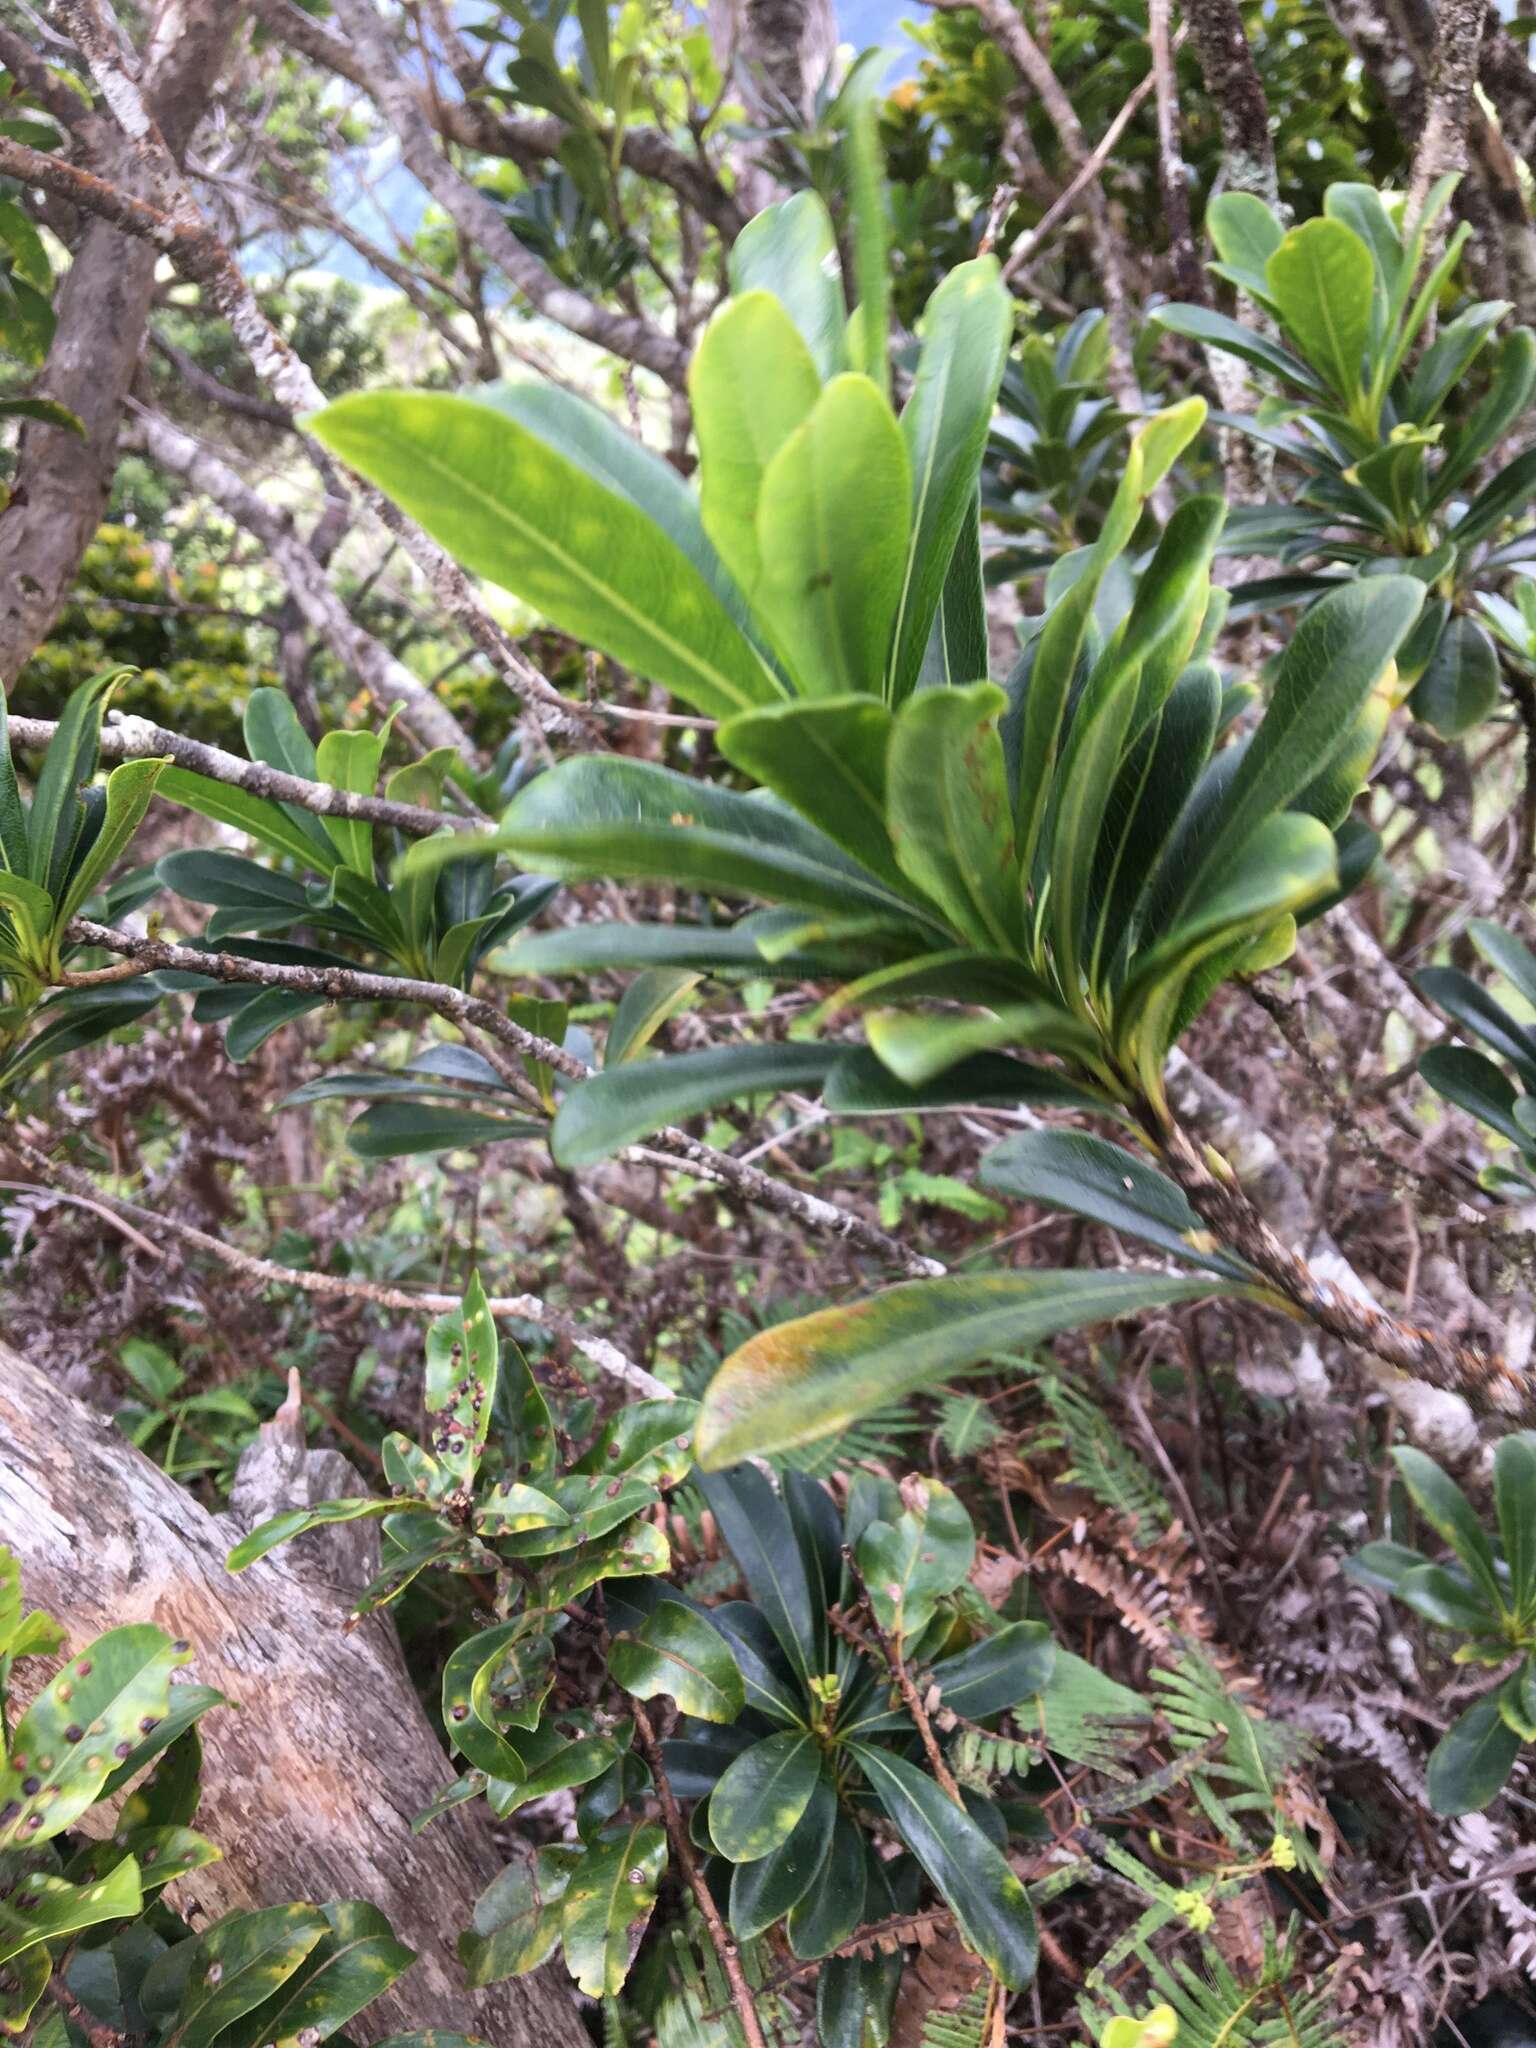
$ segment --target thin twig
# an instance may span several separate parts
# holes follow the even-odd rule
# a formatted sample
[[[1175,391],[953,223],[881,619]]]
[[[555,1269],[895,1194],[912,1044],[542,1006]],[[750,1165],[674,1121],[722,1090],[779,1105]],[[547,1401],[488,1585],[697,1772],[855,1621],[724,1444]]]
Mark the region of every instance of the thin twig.
[[[889,1669],[893,1681],[918,1732],[935,1779],[954,1804],[964,1810],[963,1796],[934,1733],[931,1721],[898,1645],[879,1620],[867,1583],[850,1546],[845,1545],[841,1554],[860,1592],[865,1615],[879,1652]],[[850,1640],[858,1641],[857,1634],[850,1634]]]
[[[197,974],[220,982],[282,988],[335,1001],[407,1002],[430,1010],[457,1025],[477,1027],[513,1051],[577,1081],[588,1078],[592,1069],[564,1048],[520,1026],[493,1003],[444,984],[346,968],[264,962],[223,951],[206,951],[127,933],[83,919],[75,919],[68,933],[74,941],[138,960],[144,968]],[[682,1169],[731,1189],[741,1199],[845,1241],[917,1277],[934,1277],[945,1271],[941,1263],[919,1253],[842,1206],[798,1188],[669,1126],[662,1129],[635,1156],[661,1158],[671,1171]]]

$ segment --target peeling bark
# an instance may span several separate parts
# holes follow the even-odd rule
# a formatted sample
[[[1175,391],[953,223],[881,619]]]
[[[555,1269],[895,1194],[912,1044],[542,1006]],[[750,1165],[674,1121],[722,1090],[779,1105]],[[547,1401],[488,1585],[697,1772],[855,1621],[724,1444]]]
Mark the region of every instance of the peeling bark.
[[[193,1675],[230,1699],[200,1722],[205,1758],[198,1827],[222,1848],[223,1859],[181,1881],[176,1898],[206,1918],[292,1899],[362,1898],[378,1906],[419,1960],[349,2032],[365,2040],[424,2026],[476,2033],[506,2048],[589,2048],[572,1996],[560,1978],[540,1975],[472,1992],[452,1951],[477,1895],[502,1866],[487,1824],[462,1807],[413,1837],[409,1821],[453,1776],[413,1690],[390,1623],[378,1619],[348,1634],[343,1627],[363,1562],[355,1547],[308,1541],[230,1578],[223,1560],[248,1523],[285,1506],[358,1490],[357,1474],[336,1452],[311,1453],[280,1415],[242,1463],[231,1515],[212,1516],[100,1416],[66,1397],[36,1366],[0,1344],[0,1537],[19,1555],[28,1600],[56,1614],[77,1647],[108,1627],[145,1619],[194,1643]]]

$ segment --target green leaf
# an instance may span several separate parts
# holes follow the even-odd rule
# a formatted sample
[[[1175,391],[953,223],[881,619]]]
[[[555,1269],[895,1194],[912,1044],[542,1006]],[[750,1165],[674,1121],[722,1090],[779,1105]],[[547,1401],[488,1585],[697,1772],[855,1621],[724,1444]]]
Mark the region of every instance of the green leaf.
[[[776,695],[774,681],[730,614],[687,557],[654,521],[495,407],[451,396],[381,392],[351,394],[307,423],[317,439],[386,491],[465,566],[510,590],[545,613],[554,624],[671,690],[709,716],[721,716]]]
[[[445,1661],[441,1682],[442,1716],[450,1747],[464,1756],[471,1766],[508,1785],[520,1783],[528,1775],[521,1753],[502,1735],[490,1696],[490,1678],[499,1668],[505,1653],[524,1625],[520,1618],[492,1625],[458,1644]]]
[[[1174,904],[1186,903],[1212,878],[1224,877],[1258,825],[1287,804],[1315,775],[1331,750],[1345,737],[1418,616],[1424,587],[1411,577],[1385,576],[1362,579],[1328,593],[1304,614],[1284,654],[1268,712],[1214,806]]]
[[[225,1696],[212,1688],[194,1683],[182,1683],[169,1688],[167,1712],[144,1734],[134,1745],[126,1758],[119,1760],[100,1787],[97,1798],[106,1800],[116,1795],[150,1762],[177,1741],[201,1716],[212,1708],[226,1703]]]
[[[1348,409],[1359,396],[1368,341],[1375,269],[1370,248],[1342,221],[1322,215],[1290,231],[1266,262],[1265,276],[1287,334]]]
[[[1488,920],[1474,919],[1468,925],[1468,932],[1483,958],[1508,980],[1526,1002],[1536,1008],[1536,955],[1514,935]]]
[[[1503,1605],[1490,1541],[1469,1501],[1453,1480],[1425,1453],[1411,1446],[1398,1446],[1391,1453],[1398,1472],[1416,1507],[1437,1534],[1448,1544],[1495,1609]]]
[[[857,60],[845,80],[837,104],[846,121],[842,159],[848,189],[856,308],[848,329],[848,343],[853,366],[874,380],[882,397],[889,395],[890,222],[883,147],[881,143],[877,69],[881,61],[876,52],[867,51]]]
[[[915,1478],[906,1496],[908,1509],[893,1522],[878,1519],[867,1524],[856,1545],[859,1569],[866,1583],[871,1606],[882,1627],[900,1641],[914,1642],[932,1617],[939,1597],[952,1591],[967,1578],[975,1555],[975,1537],[970,1517],[953,1494],[935,1480]]]
[[[1337,182],[1328,186],[1324,195],[1324,212],[1352,228],[1372,252],[1383,297],[1389,297],[1397,285],[1403,262],[1403,243],[1382,198],[1374,186],[1360,183]]]
[[[758,521],[765,476],[772,459],[811,414],[821,394],[822,381],[810,352],[786,309],[766,291],[759,290],[732,299],[710,320],[689,368],[689,385],[700,457],[700,509],[705,531],[749,601],[755,598],[765,571]]]
[[[929,299],[923,318],[922,348],[912,390],[900,418],[913,483],[912,523],[892,657],[890,696],[899,704],[917,683],[952,557],[970,509],[1013,328],[1013,302],[994,258],[984,255],[953,269]],[[984,677],[984,671],[954,680],[971,683]]]
[[[572,1873],[585,1855],[576,1845],[557,1844],[539,1849],[531,1859],[512,1862],[490,1884],[475,1905],[471,1928],[459,1936],[458,1952],[471,1985],[481,1987],[511,1977],[524,1975],[546,1961],[560,1943],[561,1905]]]
[[[56,912],[57,925],[64,925],[112,868],[131,841],[148,808],[169,757],[128,761],[114,768],[105,779],[106,806],[101,828],[87,853],[67,879]]]
[[[1527,1090],[1536,1089],[1536,1034],[1520,1023],[1482,987],[1456,968],[1425,968],[1415,982],[1421,992],[1500,1057],[1511,1062]]]
[[[570,1526],[572,1518],[560,1504],[538,1488],[519,1481],[503,1479],[478,1495],[473,1514],[475,1530],[492,1543],[504,1535],[524,1533],[531,1530]]]
[[[987,1052],[960,1059],[923,1084],[911,1086],[898,1079],[870,1049],[858,1048],[842,1053],[829,1074],[821,1092],[825,1107],[839,1116],[869,1116],[925,1113],[963,1106],[1067,1106],[1094,1111],[1102,1107],[1095,1097],[1064,1078],[1060,1071]]]
[[[557,1163],[570,1169],[593,1165],[660,1127],[724,1103],[767,1090],[817,1089],[837,1055],[834,1047],[802,1043],[761,1044],[747,1043],[664,1057],[604,1070],[573,1089],[563,1100],[551,1131],[551,1148]]]
[[[909,885],[894,857],[885,817],[887,761],[892,725],[890,709],[877,699],[862,695],[814,699],[743,713],[719,728],[719,749],[731,763],[776,794],[891,887],[905,894]]]
[[[303,1904],[288,1904],[232,1915],[220,1921],[199,1937],[175,2023],[164,2038],[165,2048],[207,2048],[237,2020],[272,1997],[331,1930],[330,1922],[320,1910]]]
[[[1024,1349],[1068,1328],[1102,1322],[1213,1292],[1211,1279],[1139,1273],[1035,1270],[923,1281],[897,1286],[850,1307],[828,1309],[760,1333],[726,1359],[706,1391],[695,1442],[699,1464],[706,1470],[796,1447],[846,1427],[860,1416],[917,1388],[930,1387],[998,1352]]]
[[[170,1672],[190,1661],[191,1647],[147,1623],[112,1630],[93,1641],[83,1656],[68,1660],[36,1697],[11,1733],[8,1762],[0,1773],[0,1807],[11,1816],[0,1827],[0,1846],[23,1842],[29,1847],[56,1837],[98,1799],[118,1748],[127,1755],[145,1732],[142,1723],[160,1721],[168,1711]]]
[[[1307,364],[1269,338],[1221,314],[1195,305],[1172,304],[1155,307],[1147,315],[1149,323],[1234,356],[1268,372],[1312,397],[1324,398],[1328,395],[1322,383]]]
[[[697,1414],[697,1403],[687,1399],[654,1399],[628,1404],[605,1423],[587,1452],[571,1466],[572,1475],[624,1475],[627,1479],[650,1485],[674,1484],[686,1476],[692,1466],[692,1431]]]
[[[1265,266],[1284,240],[1284,231],[1271,208],[1253,193],[1233,191],[1220,193],[1206,206],[1206,228],[1221,258],[1229,266],[1256,280],[1262,291],[1266,289]]]
[[[922,1088],[966,1058],[1002,1045],[1048,1050],[1092,1059],[1100,1049],[1092,1033],[1063,1010],[1046,1003],[1021,1003],[974,1015],[912,1013],[894,1010],[873,1012],[868,1023],[870,1045],[883,1063],[909,1088]]]
[[[1426,1776],[1430,1810],[1445,1817],[1473,1812],[1487,1805],[1504,1785],[1521,1747],[1521,1738],[1501,1717],[1497,1695],[1491,1693],[1466,1710],[1432,1751]]]
[[[1076,997],[1098,846],[1129,742],[1157,716],[1194,647],[1210,594],[1209,566],[1226,510],[1221,498],[1197,497],[1180,504],[1167,524],[1122,630],[1090,673],[1056,769],[1048,859],[1050,891],[1045,909],[1054,942],[1057,975],[1070,1000]]]
[[[825,1956],[848,1940],[863,1920],[866,1892],[866,1855],[862,1831],[849,1815],[838,1810],[823,1866],[788,1915],[787,1934],[792,1954],[804,1961]]]
[[[510,805],[499,833],[444,848],[443,841],[420,842],[403,859],[406,873],[464,852],[503,848],[529,868],[566,879],[653,878],[689,883],[715,894],[744,894],[803,909],[913,917],[913,907],[844,854],[839,846],[776,802],[728,791],[650,763],[589,755],[564,762],[533,780]]]
[[[672,1696],[680,1711],[696,1719],[731,1724],[745,1708],[745,1697],[741,1676],[725,1642],[704,1617],[676,1601],[663,1599],[634,1633],[622,1632],[614,1637],[608,1659],[611,1675],[627,1691],[645,1700],[664,1692]]]
[[[202,816],[237,827],[254,837],[266,850],[326,874],[339,858],[333,854],[328,863],[311,836],[293,824],[288,814],[280,805],[252,795],[244,790],[171,764],[165,768],[156,786],[156,793]]]
[[[1038,1963],[1038,1934],[1027,1891],[999,1851],[964,1810],[954,1804],[927,1774],[899,1758],[865,1744],[850,1746],[882,1806],[930,1879],[953,1910],[964,1937],[1005,1985],[1017,1991],[1031,1981]]]
[[[259,1524],[228,1553],[225,1569],[233,1574],[244,1570],[282,1544],[316,1527],[410,1511],[411,1504],[392,1499],[353,1497],[284,1512]]]
[[[754,1467],[703,1479],[700,1486],[725,1542],[740,1567],[751,1594],[753,1609],[762,1616],[799,1679],[807,1684],[817,1667],[824,1610],[818,1607],[785,1504],[764,1475]]]
[[[1007,1624],[996,1633],[937,1663],[924,1676],[938,1691],[942,1708],[973,1720],[984,1720],[1044,1691],[1052,1676],[1057,1650],[1045,1623],[1025,1621]]]
[[[433,1322],[427,1334],[425,1391],[426,1437],[455,1491],[472,1489],[489,1426],[498,1380],[499,1338],[477,1270],[472,1273],[460,1307]]]
[[[8,713],[0,692],[0,869],[7,869],[17,876],[25,877],[29,869],[29,844],[27,812],[21,798],[11,746]]]
[[[27,1875],[26,1892],[36,1902],[21,1909],[14,1892],[0,1903],[0,1968],[15,1965],[16,1959],[42,1943],[63,1942],[70,1936],[102,1922],[134,1915],[143,1908],[140,1867],[132,1855],[125,1855],[106,1876],[78,1887],[46,1872]]]
[[[831,1783],[824,1774],[816,1779],[809,1801],[789,1837],[766,1856],[736,1865],[730,1883],[729,1917],[732,1930],[742,1942],[754,1941],[798,1905],[823,1873],[838,1818],[838,1802]]]
[[[563,1896],[561,1926],[567,1964],[580,1989],[592,1998],[616,1996],[624,1982],[652,1912],[667,1853],[665,1832],[653,1823],[635,1823],[619,1834],[599,1838],[571,1875]]]
[[[1208,1229],[1177,1185],[1141,1158],[1096,1135],[1063,1129],[1018,1132],[984,1155],[977,1174],[979,1184],[995,1193],[1065,1211],[1142,1240],[1177,1258],[1241,1283],[1251,1277],[1242,1264],[1220,1252]]]
[[[825,387],[809,416],[774,454],[762,479],[756,524],[764,572],[754,591],[755,605],[795,674],[800,694],[823,696],[857,692],[880,696],[903,584],[910,528],[911,479],[906,446],[890,406],[868,377],[845,372]],[[760,690],[752,701],[764,701],[770,693]]]
[[[334,730],[324,734],[316,749],[316,778],[323,783],[354,795],[371,796],[375,794],[388,728],[380,731]],[[323,828],[350,871],[371,882],[374,874],[372,826],[366,819],[322,817]]]
[[[415,1952],[397,1940],[383,1912],[365,1901],[351,1900],[328,1903],[320,1908],[329,1926],[296,1970],[273,1996],[218,2035],[220,2048],[259,2048],[260,2043],[326,2039],[388,1989],[415,1961]]]
[[[1497,1615],[1477,1593],[1468,1587],[1461,1574],[1432,1563],[1423,1563],[1406,1572],[1392,1589],[1395,1596],[1424,1618],[1437,1626],[1477,1634],[1485,1632],[1497,1619]]]
[[[1420,1056],[1418,1072],[1444,1098],[1500,1132],[1522,1151],[1532,1148],[1530,1137],[1514,1115],[1518,1094],[1501,1070],[1482,1054],[1462,1046],[1436,1046]]]
[[[730,250],[729,269],[732,294],[739,298],[756,291],[769,292],[782,304],[806,344],[821,379],[829,379],[847,367],[844,344],[845,310],[837,265],[836,241],[828,208],[817,193],[803,191],[758,213],[739,234]]]
[[[642,974],[627,988],[616,1009],[604,1048],[604,1067],[619,1067],[642,1054],[665,1022],[683,1008],[703,977],[695,971],[661,967]]]
[[[450,1104],[394,1101],[378,1103],[363,1113],[348,1129],[347,1147],[361,1158],[395,1158],[462,1148],[472,1149],[494,1142],[542,1136],[547,1127],[531,1119],[491,1115]]]
[[[27,876],[56,899],[60,898],[79,827],[81,786],[90,782],[97,765],[100,728],[108,697],[119,681],[132,671],[122,667],[103,669],[75,689],[67,699],[37,778],[28,819]]]
[[[1536,447],[1525,451],[1505,466],[1473,497],[1464,514],[1452,530],[1452,539],[1459,550],[1469,549],[1474,543],[1487,539],[1517,510],[1527,505],[1536,489]]]
[[[1536,1621],[1536,1434],[1528,1431],[1509,1435],[1496,1446],[1494,1454],[1494,1493],[1501,1540],[1510,1575],[1510,1605],[1522,1622]]]
[[[1463,614],[1454,616],[1441,634],[1425,670],[1413,690],[1410,701],[1413,712],[1447,739],[1458,739],[1489,716],[1500,700],[1500,660],[1488,635],[1477,622]]]
[[[956,929],[981,947],[1015,952],[1022,936],[1023,905],[1019,892],[1007,772],[997,722],[1007,700],[995,684],[983,682],[960,688],[926,690],[911,698],[898,715],[890,742],[888,762],[888,822],[897,861],[913,883],[942,908]]]
[[[732,1761],[717,1784],[709,1802],[709,1834],[716,1848],[732,1863],[745,1864],[767,1856],[790,1838],[804,1814],[820,1781],[820,1747],[807,1731],[787,1729],[765,1737]]]

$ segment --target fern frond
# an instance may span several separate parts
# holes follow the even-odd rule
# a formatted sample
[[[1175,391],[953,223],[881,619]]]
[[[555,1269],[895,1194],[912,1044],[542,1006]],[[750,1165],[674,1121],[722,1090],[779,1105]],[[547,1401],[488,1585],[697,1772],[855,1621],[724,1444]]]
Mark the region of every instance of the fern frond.
[[[1171,1525],[1173,1516],[1159,1483],[1126,1443],[1110,1417],[1081,1387],[1053,1373],[1041,1373],[1038,1383],[1040,1395],[1051,1421],[1039,1439],[1044,1447],[1060,1450],[1069,1461],[1062,1479],[1090,1494],[1099,1504],[1132,1522],[1137,1534],[1144,1538]]]
[[[1282,1944],[1268,1933],[1264,1965],[1255,1978],[1239,1979],[1211,1943],[1202,1946],[1199,1971],[1177,1958],[1169,1968],[1155,1962],[1148,1971],[1153,1986],[1179,2016],[1179,2048],[1335,2048],[1340,2036],[1337,2016],[1332,2009],[1327,1982],[1308,1988],[1301,1980],[1293,1927]]]
[[[1151,1680],[1176,1750],[1182,1754],[1203,1749],[1210,1753],[1190,1779],[1191,1791],[1213,1825],[1235,1846],[1247,1847],[1251,1838],[1242,1816],[1259,1815],[1260,1830],[1268,1836],[1287,1829],[1274,1792],[1278,1779],[1307,1758],[1311,1746],[1298,1729],[1258,1714],[1226,1685],[1214,1664],[1191,1648],[1175,1665],[1154,1670]],[[1311,1867],[1311,1848],[1303,1841],[1295,1843],[1299,1857]]]
[[[924,2017],[919,2048],[986,2048],[986,2037],[989,2031],[993,1988],[990,1982],[984,1981],[973,1989],[958,2008],[943,2012],[932,2010]]]
[[[1001,1431],[989,1404],[978,1395],[943,1395],[939,1401],[939,1431],[941,1443],[949,1456],[957,1461],[969,1458],[996,1441]]]

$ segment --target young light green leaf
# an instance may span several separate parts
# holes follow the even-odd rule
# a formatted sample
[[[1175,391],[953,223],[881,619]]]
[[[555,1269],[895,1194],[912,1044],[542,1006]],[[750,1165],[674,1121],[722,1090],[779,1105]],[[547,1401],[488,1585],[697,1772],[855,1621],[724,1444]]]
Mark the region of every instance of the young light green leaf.
[[[1006,953],[1016,950],[1023,930],[1007,773],[997,720],[1007,703],[1003,691],[987,681],[966,687],[924,691],[909,699],[896,719],[888,754],[888,822],[897,861],[913,883],[942,908],[954,927],[977,945]]]
[[[754,593],[757,607],[794,672],[801,695],[824,696],[855,692],[880,696],[902,591],[911,522],[909,461],[905,441],[887,402],[870,378],[846,372],[826,386],[809,416],[772,456],[761,482],[756,530],[764,570]]]
[[[1290,231],[1266,262],[1265,276],[1285,330],[1348,411],[1359,397],[1368,338],[1375,267],[1370,250],[1355,231],[1341,220],[1321,215]]]
[[[377,732],[339,729],[326,732],[316,748],[316,779],[341,791],[369,797],[375,794],[388,728]],[[365,819],[326,816],[320,822],[348,869],[371,882],[374,874],[372,825]]]
[[[844,341],[846,314],[838,268],[836,240],[828,209],[819,194],[806,190],[763,210],[747,223],[731,247],[729,267],[732,292],[738,298],[759,290],[770,293],[782,304],[809,349],[820,378],[826,381],[847,368]]]
[[[494,406],[440,394],[374,392],[344,397],[308,423],[315,437],[391,495],[464,565],[535,605],[560,627],[671,690],[708,716],[722,716],[778,694],[774,679],[717,596],[669,536],[644,513]]]
[[[786,309],[767,290],[733,298],[710,320],[691,364],[688,381],[700,454],[700,506],[704,528],[727,567],[750,599],[757,591],[765,569],[757,524],[767,466],[794,432],[809,418],[822,391],[822,379],[805,343]]]
[[[892,655],[890,698],[898,705],[916,685],[954,551],[971,505],[1012,331],[1013,305],[994,258],[986,255],[956,267],[929,299],[923,318],[923,345],[912,390],[901,416],[913,487],[912,525]],[[954,679],[968,683],[982,679],[983,672]]]
[[[741,714],[720,727],[717,744],[727,759],[784,800],[883,881],[904,894],[909,885],[893,855],[885,814],[888,752],[892,727],[891,711],[883,702],[863,694],[776,705]]]

